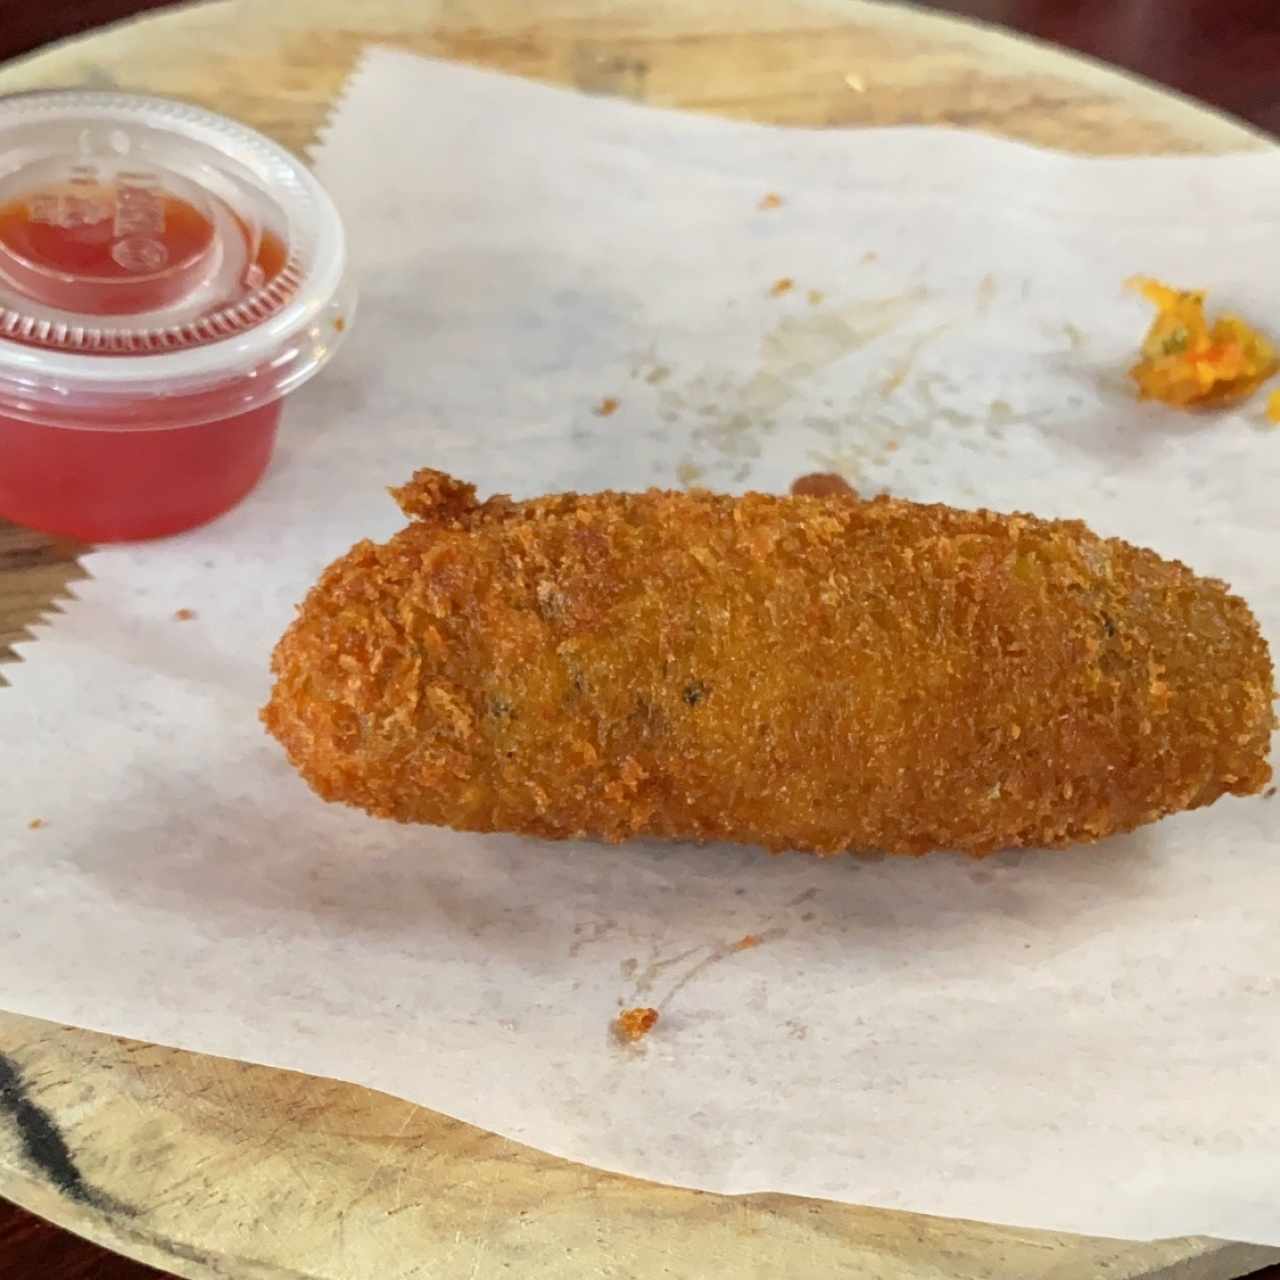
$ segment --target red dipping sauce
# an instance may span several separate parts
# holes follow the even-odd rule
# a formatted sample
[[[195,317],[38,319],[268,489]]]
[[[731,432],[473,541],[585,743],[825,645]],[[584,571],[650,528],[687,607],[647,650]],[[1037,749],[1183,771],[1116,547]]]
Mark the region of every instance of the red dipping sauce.
[[[348,327],[354,308],[342,228],[331,201],[301,162],[250,129],[180,103],[116,94],[52,93],[0,100],[0,516],[22,524],[91,541],[128,540],[179,532],[220,515],[252,490],[271,459],[284,396],[326,364]]]

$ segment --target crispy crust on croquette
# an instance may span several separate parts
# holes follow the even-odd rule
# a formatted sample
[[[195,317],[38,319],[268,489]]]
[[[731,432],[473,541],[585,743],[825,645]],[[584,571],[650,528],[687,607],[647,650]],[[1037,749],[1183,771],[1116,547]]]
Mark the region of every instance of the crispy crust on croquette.
[[[477,501],[472,486],[426,469],[394,494],[413,523],[382,546],[363,541],[324,572],[274,653],[275,687],[262,719],[318,794],[400,821],[555,838],[648,836],[755,843],[773,850],[988,851],[1089,841],[1266,784],[1274,691],[1270,655],[1247,606],[1222,585],[1137,547],[1097,537],[1080,524],[898,501],[652,491]]]

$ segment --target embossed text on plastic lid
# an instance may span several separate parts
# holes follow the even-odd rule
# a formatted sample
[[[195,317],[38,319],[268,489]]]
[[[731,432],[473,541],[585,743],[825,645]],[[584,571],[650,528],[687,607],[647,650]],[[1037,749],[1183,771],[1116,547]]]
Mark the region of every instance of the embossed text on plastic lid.
[[[252,129],[186,104],[141,96],[73,91],[29,94],[0,100],[0,416],[52,426],[133,431],[208,422],[269,404],[304,382],[329,359],[349,324],[354,306],[342,226],[329,196],[299,160]]]

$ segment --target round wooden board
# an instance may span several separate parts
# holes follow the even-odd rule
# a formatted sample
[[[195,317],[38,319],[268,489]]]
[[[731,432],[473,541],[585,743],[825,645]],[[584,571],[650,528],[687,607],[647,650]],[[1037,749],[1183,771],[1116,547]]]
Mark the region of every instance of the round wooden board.
[[[151,1046],[0,1013],[0,1194],[103,1244],[187,1277],[350,1280],[517,1275],[723,1278],[788,1274],[950,1278],[1095,1276],[1229,1280],[1280,1258],[1280,1251],[1197,1238],[1140,1244],[1013,1229],[769,1195],[730,1198],[656,1186],[560,1161],[410,1104],[348,1085]],[[0,71],[0,92],[79,84],[182,96],[239,117],[301,151],[313,140],[363,45],[375,41],[597,92],[778,123],[839,126],[932,122],[972,127],[1078,151],[1117,153],[1242,150],[1269,144],[1239,124],[1117,72],[993,30],[907,8],[842,0],[434,0],[235,0],[167,13],[60,47]],[[17,639],[78,573],[70,546],[0,524],[0,647]]]

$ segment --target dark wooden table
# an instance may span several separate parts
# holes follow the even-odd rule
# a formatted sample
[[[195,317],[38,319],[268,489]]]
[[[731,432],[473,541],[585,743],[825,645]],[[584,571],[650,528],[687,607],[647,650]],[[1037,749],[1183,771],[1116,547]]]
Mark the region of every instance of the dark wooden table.
[[[1008,26],[1138,72],[1268,130],[1280,133],[1280,0],[924,0],[928,6]],[[16,1208],[0,1203],[0,1276],[46,1280],[143,1280],[161,1273],[109,1253]],[[0,0],[0,62],[54,40],[168,4],[170,0]],[[1257,1280],[1280,1280],[1280,1266],[1257,1273]],[[7,1101],[0,1091],[0,1113]]]

